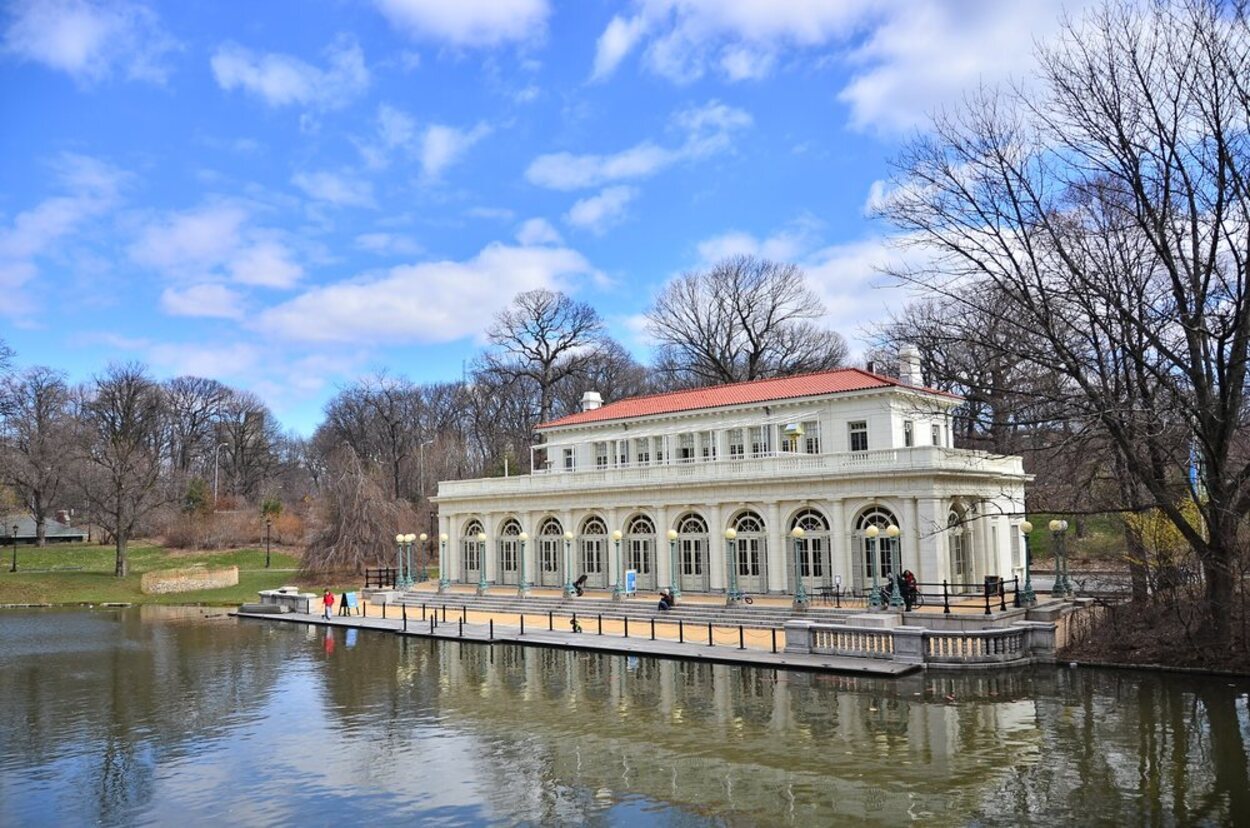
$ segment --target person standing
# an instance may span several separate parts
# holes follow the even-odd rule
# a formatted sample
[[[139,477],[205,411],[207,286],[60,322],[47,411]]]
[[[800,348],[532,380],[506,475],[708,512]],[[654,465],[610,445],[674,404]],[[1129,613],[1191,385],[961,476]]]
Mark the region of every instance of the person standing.
[[[323,596],[324,616],[325,620],[330,620],[331,616],[332,608],[335,602],[335,597],[331,590],[326,589]]]

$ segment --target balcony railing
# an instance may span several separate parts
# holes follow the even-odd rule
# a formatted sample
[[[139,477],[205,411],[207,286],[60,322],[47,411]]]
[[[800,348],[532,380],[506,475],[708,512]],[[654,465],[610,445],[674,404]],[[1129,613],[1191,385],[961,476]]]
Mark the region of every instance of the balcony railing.
[[[541,493],[619,487],[665,485],[773,478],[923,471],[972,473],[1013,476],[1023,475],[1021,458],[972,450],[923,446],[915,447],[815,455],[788,453],[776,453],[766,456],[709,461],[649,463],[585,470],[550,469],[527,475],[439,482],[439,498],[449,498],[526,493]]]

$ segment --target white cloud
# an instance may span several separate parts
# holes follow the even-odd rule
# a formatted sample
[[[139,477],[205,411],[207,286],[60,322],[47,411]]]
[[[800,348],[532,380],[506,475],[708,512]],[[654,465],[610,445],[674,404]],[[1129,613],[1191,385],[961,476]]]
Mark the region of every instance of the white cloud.
[[[733,133],[750,125],[753,120],[748,113],[713,100],[702,106],[680,111],[671,118],[672,126],[686,134],[683,144],[675,148],[666,148],[649,141],[644,141],[628,149],[609,155],[586,154],[578,155],[566,152],[539,155],[527,168],[526,177],[533,184],[559,190],[570,190],[596,186],[618,181],[644,178],[678,162],[703,157],[729,148]]]
[[[554,244],[558,245],[563,243],[563,239],[557,230],[544,218],[530,218],[523,223],[516,234],[517,241],[524,246]]]
[[[440,124],[434,124],[427,128],[422,138],[420,154],[423,175],[429,179],[437,179],[450,166],[455,163],[476,143],[489,134],[490,128],[484,124],[479,124],[470,130],[464,130]]]
[[[439,40],[455,46],[475,47],[492,46],[509,41],[520,42],[531,41],[543,37],[550,10],[548,0],[404,0],[374,0],[377,7],[394,27],[415,38]]]
[[[749,255],[781,262],[796,262],[816,246],[815,228],[810,220],[800,220],[764,238],[759,238],[749,232],[731,231],[697,243],[697,250],[704,265],[710,265],[732,256]]]
[[[39,275],[37,259],[58,254],[65,241],[91,220],[108,212],[116,204],[125,173],[103,162],[82,155],[62,154],[53,165],[53,176],[63,193],[45,199],[35,206],[16,215],[9,226],[0,225],[0,290],[5,298],[0,304],[0,313],[11,315],[28,312],[31,307],[30,298],[21,290]]]
[[[602,234],[607,228],[623,219],[627,205],[638,195],[638,189],[629,186],[619,185],[605,188],[597,195],[577,201],[565,216],[565,221],[573,226],[589,230],[597,234]]]
[[[375,206],[371,182],[346,173],[340,174],[327,171],[298,172],[291,179],[293,184],[305,192],[310,198],[340,206],[371,207]]]
[[[495,311],[503,307],[517,292],[537,288],[564,288],[579,277],[594,277],[595,271],[580,253],[567,248],[515,247],[494,243],[468,261],[440,261],[394,267],[381,276],[361,278],[310,290],[259,315],[259,327],[283,337],[304,342],[390,343],[419,342],[445,342],[477,334]]]
[[[84,0],[20,0],[10,6],[0,51],[68,74],[80,82],[96,82],[108,77],[116,71],[128,78],[163,84],[169,72],[164,57],[178,45],[163,30],[155,13],[142,4],[123,2],[88,2]]]
[[[221,284],[209,283],[196,285],[183,289],[169,287],[163,291],[160,300],[162,309],[167,313],[177,316],[224,318],[238,318],[242,316],[242,298],[239,293]]]
[[[294,259],[294,253],[276,232],[249,226],[251,215],[242,205],[231,203],[215,203],[188,211],[171,213],[147,223],[129,250],[132,260],[181,282],[209,283],[231,280],[238,284],[274,288],[290,288],[303,277],[303,268]],[[170,300],[177,304],[185,293],[174,293]]]
[[[146,357],[148,361],[171,376],[196,376],[219,379],[231,377],[245,377],[262,363],[262,357],[267,356],[260,347],[245,343],[204,345],[176,343],[160,343],[149,346],[146,350]]]
[[[614,17],[598,40],[594,68],[594,78],[607,77],[641,42],[650,41],[642,56],[646,70],[677,82],[691,82],[714,68],[732,81],[761,77],[771,71],[777,57],[789,49],[817,47],[847,36],[868,17],[878,13],[882,4],[876,0],[791,0],[781,3],[765,3],[754,0],[636,0],[633,15]]]
[[[592,79],[603,79],[612,74],[620,63],[634,47],[645,32],[646,24],[642,17],[626,18],[615,15],[597,41]]]
[[[296,105],[332,109],[342,107],[368,89],[370,74],[358,43],[349,37],[340,37],[326,51],[327,67],[322,69],[291,55],[276,53],[260,54],[234,43],[221,44],[210,60],[217,84],[226,91],[241,89],[257,96],[273,107]]]
[[[383,232],[358,234],[354,240],[357,247],[365,251],[381,255],[415,255],[421,253],[421,246],[411,239],[401,235]]]
[[[302,278],[304,272],[302,267],[291,260],[291,251],[284,245],[275,241],[261,241],[251,246],[243,248],[227,266],[235,283],[276,288],[291,288]]]

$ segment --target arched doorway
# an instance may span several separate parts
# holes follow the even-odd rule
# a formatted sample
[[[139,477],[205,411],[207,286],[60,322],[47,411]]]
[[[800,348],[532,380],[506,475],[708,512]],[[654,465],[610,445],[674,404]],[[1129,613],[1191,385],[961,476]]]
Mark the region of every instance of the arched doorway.
[[[656,572],[656,538],[654,525],[650,518],[644,515],[638,515],[629,520],[626,527],[626,568],[635,570],[637,579],[637,589],[642,590],[652,590],[656,588],[657,579]]]
[[[541,524],[538,536],[538,582],[540,586],[558,587],[563,585],[562,571],[563,567],[563,526],[557,518],[549,517]]]
[[[605,522],[599,516],[590,516],[583,521],[580,535],[579,562],[581,566],[581,573],[587,576],[586,586],[593,588],[607,588],[606,574],[608,533]]]
[[[971,557],[971,538],[963,516],[953,508],[948,514],[947,535],[949,570],[951,589],[960,592],[972,588],[973,571]]]
[[[802,528],[805,536],[797,541],[792,540],[797,558],[797,567],[799,575],[809,596],[814,595],[832,586],[831,543],[828,521],[823,514],[816,510],[808,508],[797,513],[791,520],[789,529]],[[792,592],[795,591],[794,561],[791,560],[792,571],[787,577]]]
[[[872,506],[865,510],[856,521],[854,533],[860,550],[858,565],[854,567],[855,590],[861,594],[873,585],[875,579],[878,586],[886,584],[891,573],[901,573],[901,550],[900,537],[890,538],[887,533],[888,526],[898,525],[893,513],[881,506]],[[877,526],[878,532],[876,539],[870,539],[864,534],[869,526]]]
[[[476,584],[480,582],[484,563],[485,543],[477,538],[485,532],[480,521],[472,518],[465,526],[461,536],[461,558],[463,566],[463,582]]]
[[[504,584],[517,585],[521,544],[519,537],[522,531],[519,521],[509,518],[502,526],[498,543],[498,561],[499,583]]]
[[[753,511],[745,511],[738,514],[731,523],[737,534],[732,544],[732,564],[735,568],[737,587],[742,593],[767,593],[767,537],[763,518]]]
[[[707,524],[701,516],[695,513],[690,513],[681,517],[677,522],[679,571],[679,584],[682,591],[692,591],[705,592],[709,590],[710,577],[708,556],[709,544]]]

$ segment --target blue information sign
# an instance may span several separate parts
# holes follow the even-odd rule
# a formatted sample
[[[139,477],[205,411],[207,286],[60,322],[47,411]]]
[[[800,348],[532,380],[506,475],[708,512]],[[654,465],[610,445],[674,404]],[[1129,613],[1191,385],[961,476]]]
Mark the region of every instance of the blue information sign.
[[[346,593],[347,604],[348,610],[354,610],[358,608],[358,604],[357,593],[353,592]]]
[[[625,571],[625,594],[635,594],[637,590],[637,570],[630,569]]]

